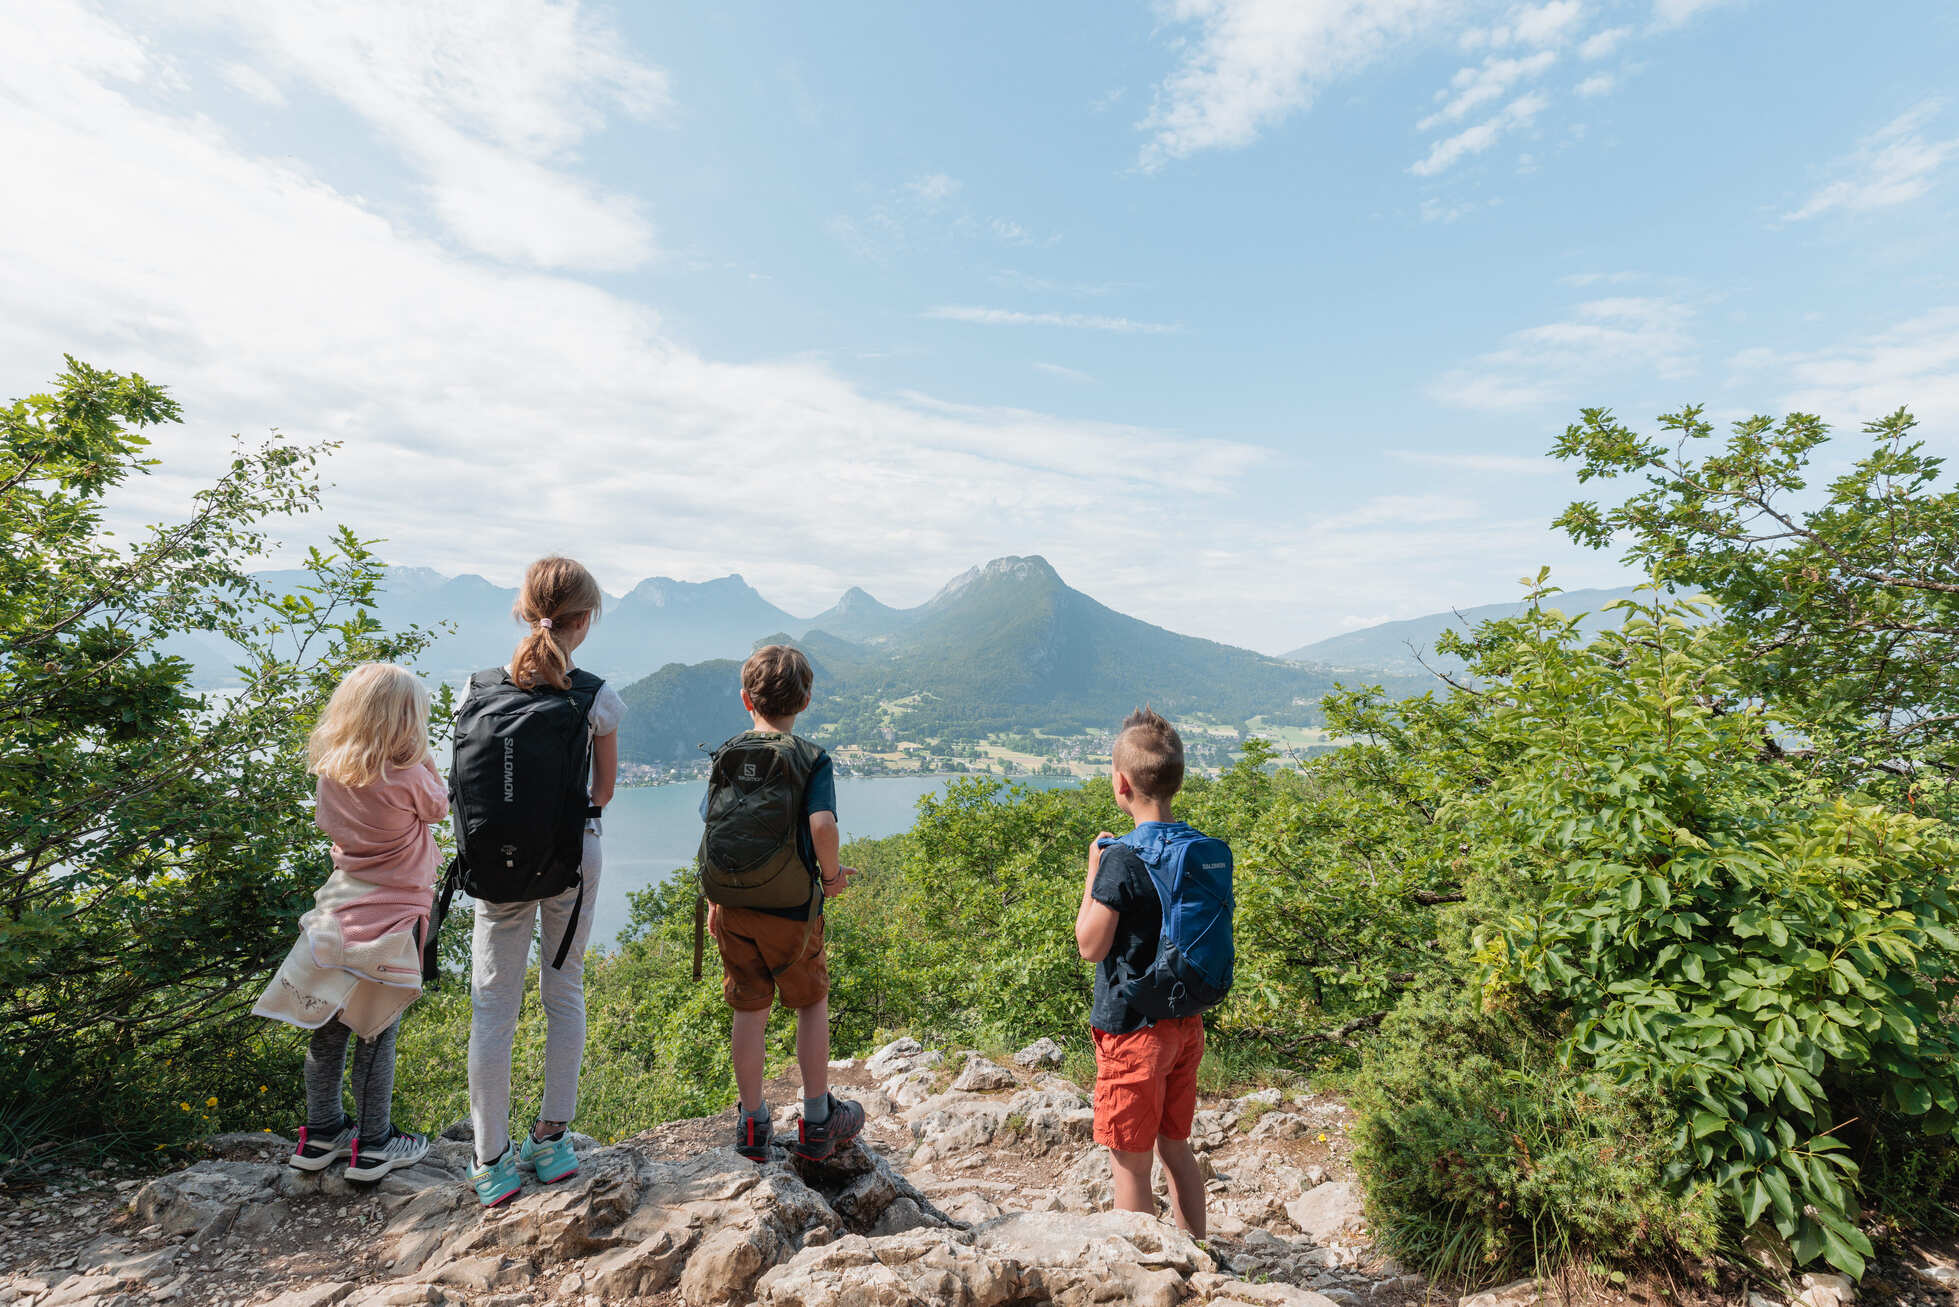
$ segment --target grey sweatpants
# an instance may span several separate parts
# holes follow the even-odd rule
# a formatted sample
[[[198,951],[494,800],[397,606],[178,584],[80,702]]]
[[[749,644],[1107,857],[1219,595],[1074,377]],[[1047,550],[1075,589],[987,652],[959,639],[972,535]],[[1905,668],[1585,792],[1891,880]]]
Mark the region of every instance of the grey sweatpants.
[[[353,1062],[352,1086],[360,1141],[365,1146],[380,1146],[392,1133],[391,1106],[399,1021],[372,1039],[357,1039]],[[313,1032],[304,1062],[309,1134],[333,1136],[346,1120],[342,1096],[342,1080],[346,1067],[348,1041],[354,1037],[351,1030],[336,1017]]]
[[[546,1022],[544,1077],[538,1120],[569,1122],[575,1117],[579,1074],[587,1032],[582,970],[599,888],[601,857],[599,834],[585,833],[582,865],[583,903],[562,970],[551,966],[579,895],[576,888],[549,899],[507,904],[475,903],[472,943],[471,1024],[468,1048],[469,1099],[477,1162],[484,1165],[498,1158],[509,1143],[511,1061],[534,932],[538,935],[541,971],[539,989]]]

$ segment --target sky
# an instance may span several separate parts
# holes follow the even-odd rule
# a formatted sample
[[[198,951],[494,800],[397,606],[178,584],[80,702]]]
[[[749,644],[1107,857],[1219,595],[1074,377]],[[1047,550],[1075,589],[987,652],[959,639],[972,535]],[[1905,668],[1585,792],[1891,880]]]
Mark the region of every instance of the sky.
[[[169,386],[187,420],[157,437],[162,467],[118,498],[118,522],[167,519],[229,458],[233,437],[336,441],[325,514],[281,531],[288,555],[345,521],[396,562],[512,582],[544,550],[581,557],[615,594],[650,574],[697,581],[736,572],[789,611],[814,615],[852,584],[907,606],[989,557],[1041,553],[1079,590],[1159,624],[1275,653],[1370,623],[1507,599],[1541,563],[1570,588],[1630,579],[1614,555],[1577,550],[1548,524],[1584,487],[1545,453],[1582,406],[1603,405],[1640,428],[1690,402],[1719,418],[1811,410],[1843,430],[1908,405],[1935,451],[1959,453],[1958,6],[1707,0],[1165,0],[1155,3],[589,5],[526,0],[157,0],[128,4],[0,0],[0,164],[0,397],[44,390],[69,354]]]

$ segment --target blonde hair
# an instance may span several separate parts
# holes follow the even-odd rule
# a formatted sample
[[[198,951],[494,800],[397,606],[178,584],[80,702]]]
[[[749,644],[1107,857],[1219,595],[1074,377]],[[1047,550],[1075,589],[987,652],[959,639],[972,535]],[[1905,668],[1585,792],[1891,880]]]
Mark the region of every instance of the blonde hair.
[[[386,767],[405,768],[419,763],[430,751],[428,728],[430,693],[424,681],[406,668],[390,663],[364,663],[355,668],[335,689],[308,741],[309,772],[351,787],[369,786],[382,779]]]
[[[517,646],[510,665],[511,680],[523,689],[535,689],[540,680],[561,691],[569,686],[570,657],[558,641],[556,632],[600,615],[604,595],[591,573],[576,561],[559,556],[548,556],[533,563],[527,570],[512,615],[532,628]]]

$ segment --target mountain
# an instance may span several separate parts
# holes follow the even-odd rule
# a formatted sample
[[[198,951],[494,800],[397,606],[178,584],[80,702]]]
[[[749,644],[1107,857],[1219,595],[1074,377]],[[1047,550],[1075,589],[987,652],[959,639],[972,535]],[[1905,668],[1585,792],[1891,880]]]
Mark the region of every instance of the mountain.
[[[817,619],[800,639],[784,634],[768,638],[797,644],[809,655],[816,672],[815,700],[799,728],[833,743],[871,743],[897,735],[917,740],[978,741],[995,734],[1108,732],[1131,709],[1146,703],[1177,719],[1203,718],[1231,728],[1257,716],[1282,725],[1316,723],[1319,699],[1334,685],[1331,669],[1288,662],[1216,642],[1172,632],[1115,611],[1067,585],[1044,558],[1004,557],[963,574],[915,610],[890,610],[869,598],[840,604],[833,613],[854,607],[867,620],[853,629],[873,632],[862,643],[843,638]],[[743,724],[727,665],[669,666],[624,691],[631,711],[621,753],[628,761],[667,762],[690,756],[697,722],[730,723],[726,735]],[[1392,688],[1414,689],[1404,678]]]
[[[669,663],[745,657],[759,636],[772,631],[804,628],[800,620],[763,598],[738,575],[693,584],[659,576],[642,582],[609,607],[578,657],[583,664],[619,683],[635,680]]]
[[[1526,602],[1519,600],[1383,623],[1309,644],[1282,656],[1288,661],[1317,664],[1338,668],[1389,671],[1402,675],[1422,674],[1422,659],[1434,667],[1456,667],[1454,660],[1433,657],[1436,639],[1447,628],[1466,633],[1486,621],[1516,616],[1524,610]],[[1602,611],[1607,603],[1636,596],[1635,588],[1569,590],[1549,598],[1547,605],[1567,614],[1586,613],[1580,625],[1589,634],[1616,623],[1616,614]]]
[[[852,586],[840,599],[836,605],[808,622],[807,630],[819,630],[849,641],[872,642],[891,636],[911,625],[919,615],[920,609],[900,610],[881,603],[862,588]]]

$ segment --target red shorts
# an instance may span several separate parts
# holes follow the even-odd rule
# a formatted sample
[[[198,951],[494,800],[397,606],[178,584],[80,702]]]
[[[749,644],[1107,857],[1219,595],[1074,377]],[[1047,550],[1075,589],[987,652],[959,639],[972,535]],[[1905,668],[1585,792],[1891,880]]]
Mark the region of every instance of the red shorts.
[[[1092,1030],[1097,1067],[1094,1091],[1094,1141],[1120,1152],[1149,1152],[1160,1137],[1181,1141],[1190,1137],[1197,1096],[1197,1073],[1205,1047],[1205,1032],[1201,1016],[1167,1019],[1134,1032],[1121,1035]]]

